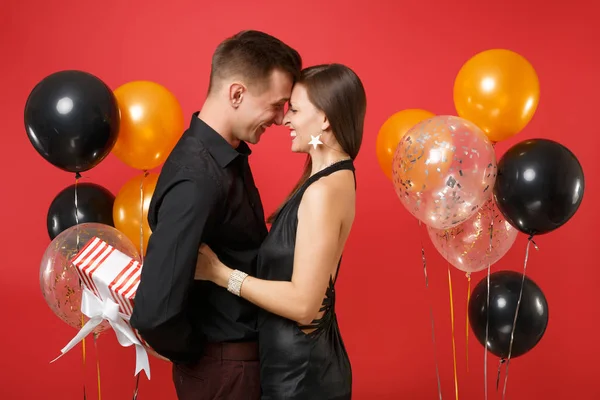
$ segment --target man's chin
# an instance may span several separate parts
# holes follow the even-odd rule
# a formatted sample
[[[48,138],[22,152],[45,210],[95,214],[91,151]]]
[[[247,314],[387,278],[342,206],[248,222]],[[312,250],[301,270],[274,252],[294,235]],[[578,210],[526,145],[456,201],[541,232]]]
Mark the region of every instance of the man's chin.
[[[254,134],[249,136],[248,141],[248,143],[253,144],[258,144],[260,141],[262,134],[262,133],[255,132]]]
[[[254,145],[258,144],[260,140],[260,136],[252,136],[254,137],[250,137],[247,141],[247,143]]]

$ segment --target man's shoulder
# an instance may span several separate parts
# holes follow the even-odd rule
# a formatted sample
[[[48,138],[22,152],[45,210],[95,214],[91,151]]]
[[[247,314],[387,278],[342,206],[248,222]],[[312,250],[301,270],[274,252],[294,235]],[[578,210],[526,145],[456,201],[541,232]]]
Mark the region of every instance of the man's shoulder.
[[[214,162],[208,150],[202,141],[190,134],[190,131],[185,131],[167,158],[166,162],[184,167],[190,169],[207,167]]]
[[[158,211],[167,196],[178,199],[176,200],[184,209],[186,204],[189,206],[196,203],[201,204],[200,199],[217,203],[221,202],[226,192],[216,170],[210,154],[199,140],[184,134],[168,157],[161,169],[153,195],[149,206],[148,219],[151,228],[156,225],[158,218]]]
[[[186,130],[166,160],[161,171],[161,175],[174,178],[179,177],[186,177],[192,180],[205,183],[208,178],[216,184],[220,186],[220,180],[218,174],[218,166],[203,142],[191,135]]]

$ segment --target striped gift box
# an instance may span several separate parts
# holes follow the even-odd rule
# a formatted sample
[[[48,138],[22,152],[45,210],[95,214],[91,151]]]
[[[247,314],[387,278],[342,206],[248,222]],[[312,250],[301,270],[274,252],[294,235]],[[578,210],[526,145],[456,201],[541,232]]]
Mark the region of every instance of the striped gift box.
[[[140,281],[141,273],[141,266],[139,262],[126,255],[104,241],[97,237],[93,237],[84,246],[71,260],[76,269],[83,284],[96,296],[101,300],[109,298],[117,304],[124,319],[128,322],[133,310],[135,294]],[[138,339],[145,346],[149,347],[136,330],[132,329]]]

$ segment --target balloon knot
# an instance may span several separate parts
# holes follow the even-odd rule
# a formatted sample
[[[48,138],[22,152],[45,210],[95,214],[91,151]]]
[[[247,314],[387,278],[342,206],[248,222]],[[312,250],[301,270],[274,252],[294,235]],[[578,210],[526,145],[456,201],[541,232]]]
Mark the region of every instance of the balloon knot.
[[[82,176],[81,176],[80,172],[76,172],[75,175],[75,179],[77,180],[81,179]]]
[[[539,250],[538,246],[534,240],[533,239],[534,235],[533,234],[528,237],[528,241],[533,245],[536,250]]]

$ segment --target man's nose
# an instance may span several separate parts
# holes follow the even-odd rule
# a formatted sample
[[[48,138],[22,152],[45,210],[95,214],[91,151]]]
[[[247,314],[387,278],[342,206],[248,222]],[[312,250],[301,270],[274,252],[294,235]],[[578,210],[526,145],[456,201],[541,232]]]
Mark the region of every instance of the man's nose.
[[[283,110],[279,110],[277,114],[274,121],[276,125],[282,125],[284,116],[284,112]]]

